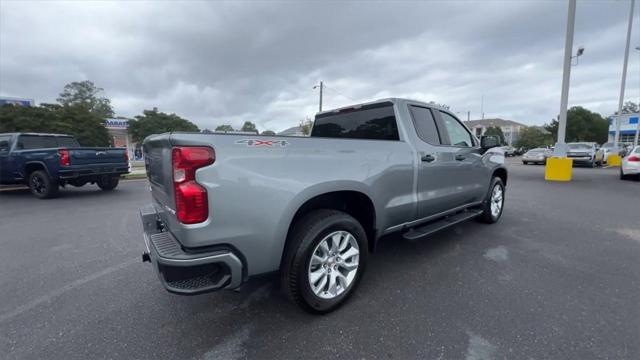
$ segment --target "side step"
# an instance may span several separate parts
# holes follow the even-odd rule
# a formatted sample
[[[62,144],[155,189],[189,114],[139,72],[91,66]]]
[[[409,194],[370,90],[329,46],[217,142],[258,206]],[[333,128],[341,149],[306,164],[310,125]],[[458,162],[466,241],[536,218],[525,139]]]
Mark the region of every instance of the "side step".
[[[482,210],[477,210],[468,210],[448,216],[434,222],[415,228],[409,230],[403,234],[403,238],[409,240],[417,240],[421,238],[464,221],[474,218],[482,214]]]

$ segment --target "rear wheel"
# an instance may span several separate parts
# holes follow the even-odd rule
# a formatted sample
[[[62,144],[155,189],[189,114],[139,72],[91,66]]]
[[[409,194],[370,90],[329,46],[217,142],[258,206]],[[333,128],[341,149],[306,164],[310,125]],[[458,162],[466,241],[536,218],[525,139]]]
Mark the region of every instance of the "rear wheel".
[[[482,222],[490,224],[497,222],[500,218],[503,210],[505,189],[504,184],[499,177],[494,177],[491,182],[487,196],[482,206],[483,212],[478,219]]]
[[[523,161],[523,164],[526,165],[529,163],[527,161]]]
[[[54,180],[50,178],[46,171],[42,170],[37,170],[32,172],[29,176],[28,185],[30,190],[32,194],[38,198],[43,199],[51,198],[56,196],[58,192],[59,188],[58,183]]]
[[[365,231],[357,220],[345,213],[334,210],[317,210],[305,216],[294,225],[291,231],[288,245],[285,252],[281,269],[281,283],[284,293],[295,303],[308,312],[317,313],[327,313],[341,306],[356,288],[364,271],[367,257],[367,243]]]
[[[105,176],[98,179],[97,184],[102,190],[106,191],[110,191],[116,188],[119,182],[119,177],[115,176]]]
[[[624,174],[622,169],[622,165],[620,168],[620,180],[625,180],[629,179],[629,176]]]

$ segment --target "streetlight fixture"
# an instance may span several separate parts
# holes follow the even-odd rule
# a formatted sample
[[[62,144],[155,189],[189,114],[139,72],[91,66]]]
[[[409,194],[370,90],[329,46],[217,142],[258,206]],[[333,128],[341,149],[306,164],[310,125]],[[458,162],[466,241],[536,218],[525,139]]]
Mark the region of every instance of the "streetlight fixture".
[[[585,48],[581,46],[577,49],[576,54],[577,55],[575,55],[571,57],[572,61],[575,57],[576,61],[576,62],[574,65],[572,62],[572,66],[577,66],[579,62],[579,57],[583,55],[584,53]]]

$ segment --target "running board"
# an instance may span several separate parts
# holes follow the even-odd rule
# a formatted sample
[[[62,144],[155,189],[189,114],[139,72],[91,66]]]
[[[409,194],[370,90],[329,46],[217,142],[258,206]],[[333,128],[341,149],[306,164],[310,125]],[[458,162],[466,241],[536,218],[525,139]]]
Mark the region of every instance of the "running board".
[[[413,228],[403,234],[403,238],[409,240],[416,240],[464,221],[474,218],[482,214],[482,210],[467,210],[462,212],[448,216],[434,222],[419,227]]]

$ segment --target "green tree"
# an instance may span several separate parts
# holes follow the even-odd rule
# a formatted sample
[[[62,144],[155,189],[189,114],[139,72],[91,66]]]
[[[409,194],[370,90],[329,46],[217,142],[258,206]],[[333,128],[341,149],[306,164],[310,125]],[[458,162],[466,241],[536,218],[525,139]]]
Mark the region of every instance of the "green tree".
[[[257,129],[255,124],[249,121],[245,121],[241,129],[241,131],[246,132],[251,132],[258,133]]]
[[[578,106],[574,106],[569,109],[567,115],[566,135],[565,142],[592,142],[603,143],[607,141],[608,135],[608,121],[598,113],[592,112],[585,108]],[[550,123],[545,125],[544,128],[552,134],[553,139],[557,139],[558,128],[559,124],[557,119],[553,119]]]
[[[488,127],[485,131],[484,135],[486,136],[489,135],[498,136],[500,140],[500,144],[506,144],[504,134],[501,128],[499,127]]]
[[[640,112],[640,106],[632,101],[628,101],[624,103],[622,110],[622,114],[627,114],[636,113]],[[618,113],[617,109],[614,113],[614,114],[618,115]]]
[[[300,124],[301,131],[305,136],[309,136],[313,127],[313,121],[307,118],[307,119]]]
[[[27,107],[7,105],[0,107],[0,132],[37,132],[66,134],[74,136],[82,146],[111,146],[111,138],[103,124],[103,120],[84,106],[79,104],[64,106],[53,104],[42,104],[36,107]]]
[[[534,126],[525,128],[519,132],[518,138],[513,146],[529,149],[550,145],[552,145],[553,141],[551,134],[540,129],[540,128]]]
[[[109,118],[114,116],[114,112],[109,99],[103,96],[101,96],[104,90],[102,88],[96,87],[94,83],[88,80],[85,81],[75,82],[65,85],[63,91],[56,100],[62,105],[67,106],[75,105],[84,107],[100,118],[104,119]]]
[[[175,114],[160,113],[156,107],[152,110],[144,110],[142,115],[136,116],[134,120],[129,120],[129,130],[135,142],[140,142],[150,135],[167,132],[180,131],[199,131],[198,127],[188,120],[182,118]]]
[[[222,124],[224,125],[220,125],[215,128],[215,131],[222,132],[231,132],[235,131],[233,127],[232,126],[227,124]]]
[[[262,132],[261,135],[275,136],[277,134],[274,131],[270,130],[266,130]]]

